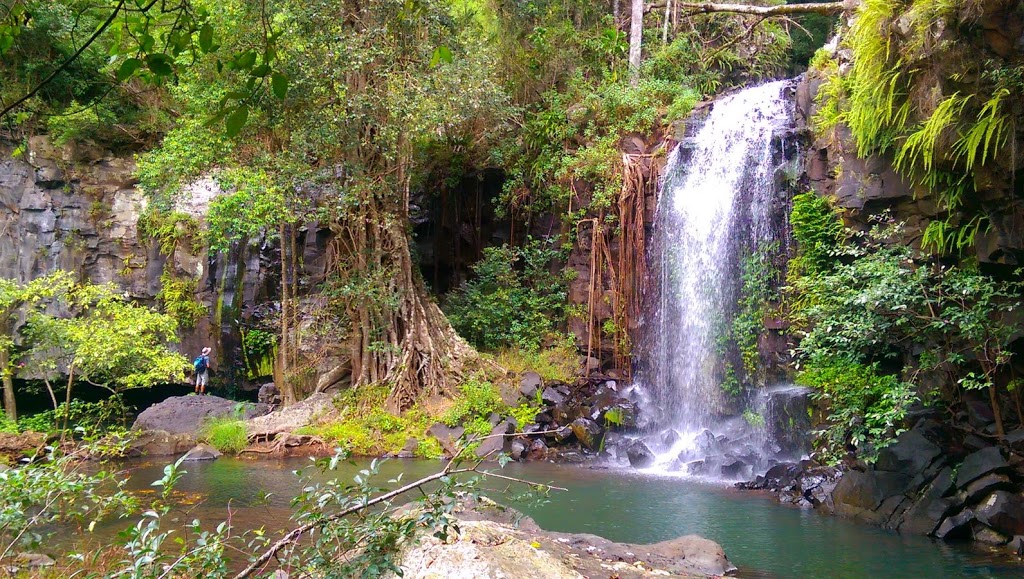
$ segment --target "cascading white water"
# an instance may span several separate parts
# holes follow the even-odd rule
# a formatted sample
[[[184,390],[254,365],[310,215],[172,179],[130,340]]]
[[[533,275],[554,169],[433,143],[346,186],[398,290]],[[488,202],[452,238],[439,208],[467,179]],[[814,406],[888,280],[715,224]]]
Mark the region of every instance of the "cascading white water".
[[[648,437],[649,444],[658,456],[656,468],[685,471],[686,462],[703,463],[717,435],[725,431],[731,436],[745,425],[735,408],[730,409],[720,386],[724,378],[721,340],[739,293],[738,273],[741,247],[748,251],[773,240],[771,209],[776,198],[775,173],[781,156],[772,154],[773,138],[792,122],[791,104],[784,94],[788,82],[780,81],[753,87],[717,100],[698,131],[674,150],[669,159],[658,210],[657,230],[651,262],[658,276],[658,301],[649,307],[646,335],[645,362],[640,378],[644,407],[660,427],[671,427]],[[746,444],[757,453],[763,444],[749,439]]]

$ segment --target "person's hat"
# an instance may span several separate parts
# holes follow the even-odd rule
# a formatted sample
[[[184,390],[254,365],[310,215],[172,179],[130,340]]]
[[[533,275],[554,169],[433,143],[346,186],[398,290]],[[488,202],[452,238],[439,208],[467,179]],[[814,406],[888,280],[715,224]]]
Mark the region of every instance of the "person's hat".
[[[213,350],[209,347],[204,347],[202,351],[203,354],[208,354]]]

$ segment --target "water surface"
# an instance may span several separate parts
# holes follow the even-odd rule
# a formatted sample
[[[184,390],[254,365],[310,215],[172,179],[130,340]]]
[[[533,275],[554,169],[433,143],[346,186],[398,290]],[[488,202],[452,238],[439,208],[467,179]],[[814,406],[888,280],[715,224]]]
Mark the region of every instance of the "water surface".
[[[624,469],[603,469],[542,463],[509,464],[499,473],[565,487],[569,492],[552,491],[546,504],[524,503],[514,505],[535,519],[542,528],[555,531],[592,533],[617,541],[645,544],[694,533],[719,542],[744,577],[1024,577],[1024,566],[1016,565],[1003,555],[962,549],[921,537],[908,537],[820,514],[812,510],[783,506],[770,497],[687,479],[646,474]],[[189,506],[188,521],[195,517],[211,523],[225,519],[228,505],[235,528],[287,528],[290,501],[300,488],[300,479],[292,472],[297,469],[316,474],[307,459],[256,461],[222,458],[213,462],[189,463],[177,488],[197,504]],[[378,483],[388,487],[386,481],[403,472],[403,483],[436,472],[442,465],[436,461],[385,461]],[[129,463],[132,489],[147,490],[151,482],[162,476],[163,463]],[[348,480],[368,463],[344,464],[335,476]],[[494,499],[508,503],[508,494],[494,492]],[[491,482],[493,488],[505,489],[507,482]]]

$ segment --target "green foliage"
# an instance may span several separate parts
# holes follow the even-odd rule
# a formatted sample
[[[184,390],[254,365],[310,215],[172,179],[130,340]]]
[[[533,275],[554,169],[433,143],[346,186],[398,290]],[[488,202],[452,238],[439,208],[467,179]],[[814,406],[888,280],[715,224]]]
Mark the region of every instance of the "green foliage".
[[[835,254],[843,239],[843,224],[837,212],[827,198],[819,196],[812,191],[795,195],[792,201],[792,209],[790,215],[790,225],[793,238],[797,245],[797,256],[789,262],[789,276],[812,275],[829,270],[834,262]]]
[[[896,376],[880,374],[877,365],[867,365],[841,360],[835,360],[821,365],[811,364],[796,375],[797,383],[815,389],[815,397],[827,406],[829,413],[827,427],[821,439],[826,455],[835,460],[841,457],[846,445],[852,445],[865,452],[868,459],[875,452],[885,446],[904,430],[902,423],[907,410],[918,399],[913,386]]]
[[[207,215],[208,239],[211,249],[215,251],[225,251],[233,243],[246,239],[251,239],[268,230],[272,231],[288,217],[284,198],[281,188],[272,181],[272,176],[262,169],[256,170],[243,167],[219,172],[217,176],[220,186],[231,193],[217,197],[211,204]]]
[[[199,437],[219,451],[226,453],[236,454],[248,446],[248,435],[245,421],[230,416],[211,419],[203,425]]]
[[[519,375],[529,371],[537,372],[543,380],[567,383],[573,380],[580,366],[579,355],[572,335],[564,335],[551,346],[537,350],[528,350],[516,347],[502,349],[495,353],[493,357],[497,365]]]
[[[67,406],[62,405],[57,409],[20,417],[15,426],[15,432],[33,431],[51,434],[60,432],[66,419],[70,430],[84,440],[95,440],[110,432],[125,428],[132,409],[126,406],[120,396],[114,396],[97,402],[91,402],[75,399]]]
[[[194,278],[177,279],[166,269],[160,278],[161,286],[156,297],[164,312],[176,320],[180,327],[187,328],[194,327],[197,322],[208,314],[208,308],[196,298],[197,282]]]
[[[748,409],[743,412],[743,419],[752,427],[760,429],[765,427],[765,419],[763,415],[752,410]]]
[[[455,426],[476,419],[487,420],[491,413],[502,410],[504,406],[497,388],[491,383],[475,377],[466,381],[459,386],[459,395],[455,398],[453,406],[443,416],[442,421],[449,426]],[[486,431],[490,433],[490,426]]]
[[[536,350],[544,339],[552,332],[563,314],[567,293],[565,280],[551,273],[549,263],[560,255],[550,242],[532,240],[519,249],[507,246],[485,249],[483,259],[473,266],[474,278],[449,294],[445,307],[446,314],[458,333],[479,348],[491,350],[503,347],[517,347],[526,350]]]
[[[519,430],[528,425],[534,423],[537,415],[541,412],[541,407],[524,402],[514,407],[508,408],[508,414],[516,420],[517,427]]]
[[[835,251],[836,261],[830,269],[790,279],[791,305],[790,318],[801,339],[796,353],[804,369],[799,380],[820,390],[832,413],[825,441],[834,457],[843,438],[852,435],[854,444],[866,443],[876,448],[898,428],[907,406],[919,396],[927,403],[943,393],[914,385],[921,376],[936,371],[967,389],[999,388],[999,374],[1013,356],[1009,348],[1016,327],[1009,315],[1021,306],[1021,282],[995,279],[967,265],[957,267],[927,266],[922,256],[909,247],[891,242],[901,236],[901,224],[881,223],[865,234],[847,232],[848,242]],[[913,361],[900,371],[899,364],[908,359]]]
[[[0,472],[0,548],[7,552],[11,549],[39,549],[55,528],[74,526],[82,532],[91,531],[99,522],[132,512],[137,508],[138,501],[122,487],[129,479],[120,472],[117,476],[104,470],[87,474],[82,467],[86,463],[71,457],[49,454],[45,460]]]
[[[187,249],[191,254],[196,255],[201,248],[198,222],[190,215],[175,211],[165,211],[155,208],[151,208],[140,216],[137,225],[140,240],[150,240],[157,243],[161,254],[172,257],[176,249],[184,242],[191,242]]]
[[[1019,78],[1014,64],[974,58],[973,36],[966,32],[977,20],[976,8],[962,1],[926,0],[895,2],[888,0],[866,0],[859,5],[857,17],[843,43],[852,52],[852,65],[847,73],[840,74],[837,66],[823,67],[828,77],[819,96],[818,131],[827,131],[839,123],[847,124],[856,140],[859,157],[892,152],[898,172],[929,190],[948,214],[941,224],[929,228],[927,246],[939,253],[960,251],[973,244],[987,217],[971,202],[982,169],[1009,142],[1016,113],[1007,98],[1017,89]],[[958,71],[950,80],[951,89],[926,72],[946,65],[951,60],[958,63]],[[978,81],[968,83],[961,80],[970,78]]]

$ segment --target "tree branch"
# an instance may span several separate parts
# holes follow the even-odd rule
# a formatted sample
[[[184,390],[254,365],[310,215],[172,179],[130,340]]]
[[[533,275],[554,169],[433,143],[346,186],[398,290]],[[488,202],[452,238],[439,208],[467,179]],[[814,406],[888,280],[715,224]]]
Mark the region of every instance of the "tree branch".
[[[0,113],[0,118],[2,118],[10,112],[25,102],[32,97],[72,63],[90,46],[101,36],[114,21],[124,6],[125,0],[120,0],[120,2],[116,5],[107,19],[89,38],[80,48],[26,94],[4,108]]]
[[[831,2],[799,4],[789,4],[773,6],[763,6],[740,4],[696,3],[680,3],[679,7],[685,10],[688,15],[716,13],[729,13],[769,17],[799,14],[835,14],[855,7],[856,3],[852,0]],[[665,6],[665,2],[655,2],[645,6],[645,12]]]

